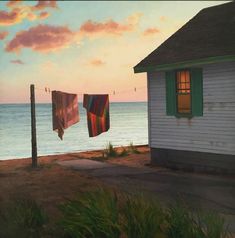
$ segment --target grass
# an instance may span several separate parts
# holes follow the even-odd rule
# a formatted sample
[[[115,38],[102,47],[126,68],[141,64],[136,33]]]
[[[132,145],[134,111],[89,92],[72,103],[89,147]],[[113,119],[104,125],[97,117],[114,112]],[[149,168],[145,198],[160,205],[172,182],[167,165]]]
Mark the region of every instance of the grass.
[[[47,221],[47,217],[43,210],[33,199],[27,198],[22,198],[18,199],[14,199],[3,206],[1,206],[0,213],[0,237],[15,238],[15,237],[22,238],[38,238],[42,237],[42,233],[43,227]]]
[[[129,146],[129,149],[130,153],[139,154],[140,154],[140,150],[139,152],[138,149],[134,146],[132,142],[131,142]]]
[[[101,160],[106,160],[110,158],[114,158],[128,156],[126,155],[133,154],[140,154],[140,153],[136,147],[135,147],[131,141],[130,145],[127,148],[123,147],[122,148],[122,149],[119,153],[114,147],[110,141],[102,153],[102,157],[98,159]]]
[[[229,238],[230,235],[225,225],[224,219],[214,212],[209,212],[193,211],[183,204],[182,201],[164,209],[155,198],[137,194],[128,194],[115,191],[110,189],[105,189],[100,187],[93,191],[80,192],[74,200],[68,200],[59,206],[60,216],[56,226],[54,221],[49,225],[46,213],[32,198],[23,198],[10,200],[5,204],[1,204],[0,211],[0,238],[51,238],[55,237],[60,238],[144,238]]]
[[[103,155],[105,158],[114,157],[118,157],[118,153],[115,149],[111,143],[110,141],[109,143],[106,147],[106,148],[103,153]]]
[[[223,219],[218,215],[214,213],[194,213],[186,207],[178,203],[169,207],[168,209],[163,209],[156,200],[140,195],[128,195],[120,193],[118,196],[114,191],[100,189],[95,192],[90,192],[78,197],[76,200],[70,201],[61,206],[61,210],[63,214],[63,218],[60,224],[67,237],[74,238],[84,237],[85,238],[116,238],[120,237],[135,238],[208,238],[228,238],[229,235],[225,228]]]
[[[226,238],[231,237],[227,229],[226,230],[224,219],[214,212],[204,212],[200,211],[194,212],[185,206],[178,202],[172,206],[168,209],[166,218],[167,222],[167,226],[166,233],[167,238],[186,238],[190,237],[195,238]]]
[[[94,192],[90,192],[80,195],[76,200],[68,202],[60,206],[60,210],[61,210],[64,216],[60,223],[66,235],[73,238],[85,237],[94,238],[116,238],[120,237],[120,232],[121,232],[118,220],[119,220],[119,216],[117,200],[116,194],[108,190],[107,190],[101,188]]]
[[[139,196],[127,196],[123,209],[122,214],[123,212],[123,228],[128,238],[154,238],[161,233],[161,226],[164,221],[164,216],[163,212],[161,208],[157,202],[151,199],[146,202],[146,197],[141,195]]]
[[[122,147],[122,151],[118,154],[119,157],[123,157],[128,155],[129,153],[129,151],[124,147]]]

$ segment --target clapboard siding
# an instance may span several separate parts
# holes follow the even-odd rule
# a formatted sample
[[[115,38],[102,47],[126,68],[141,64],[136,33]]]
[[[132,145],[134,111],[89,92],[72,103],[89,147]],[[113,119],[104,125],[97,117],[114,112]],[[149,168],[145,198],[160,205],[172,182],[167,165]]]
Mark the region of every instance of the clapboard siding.
[[[206,152],[220,154],[226,154],[235,155],[235,62],[212,64],[203,66],[203,104],[204,108],[202,117],[193,117],[192,119],[182,118],[178,118],[166,115],[165,72],[156,72],[148,73],[148,89],[149,131],[149,141],[150,147],[155,148],[170,149],[201,152]]]

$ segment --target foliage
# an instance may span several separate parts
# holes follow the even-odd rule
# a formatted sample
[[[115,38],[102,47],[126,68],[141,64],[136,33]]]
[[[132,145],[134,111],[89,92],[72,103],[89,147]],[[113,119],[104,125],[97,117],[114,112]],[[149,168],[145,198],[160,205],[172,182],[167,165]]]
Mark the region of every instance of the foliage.
[[[86,237],[93,238],[116,238],[120,237],[120,228],[118,220],[119,216],[117,200],[117,195],[113,192],[101,188],[94,192],[88,192],[79,196],[76,200],[70,201],[60,206],[60,210],[61,210],[63,214],[63,218],[60,223],[60,224],[64,231],[69,237],[74,238]]]
[[[32,199],[28,198],[22,198],[18,199],[14,199],[3,206],[1,207],[0,212],[0,237],[15,238],[15,237],[22,238],[37,238],[41,237],[42,229],[44,225],[47,221],[47,217],[40,206]]]
[[[134,146],[132,142],[131,142],[129,146],[129,149],[130,153],[140,154],[140,153],[136,147]]]
[[[164,220],[164,216],[163,212],[161,208],[157,202],[151,199],[146,200],[146,197],[141,195],[139,196],[127,196],[126,201],[123,208],[123,222],[122,222],[124,230],[126,233],[128,238],[152,238],[157,237],[161,230],[161,226]]]
[[[118,155],[117,151],[115,149],[111,143],[110,141],[108,145],[107,145],[105,150],[104,151],[103,156],[107,158],[112,157],[117,157]]]
[[[196,227],[197,235],[198,238],[226,238],[230,236],[229,232],[228,231],[225,227],[225,222],[223,218],[216,213],[215,212],[211,212],[203,213],[202,212],[197,215],[197,219],[194,219],[194,223]]]
[[[122,151],[117,155],[120,157],[127,156],[128,154],[128,150],[124,147],[122,147]]]
[[[209,212],[205,213],[199,212],[196,213],[177,202],[177,204],[172,206],[168,209],[167,220],[168,225],[166,231],[167,238],[186,238],[190,237],[195,238],[225,238],[229,237],[229,234],[225,228],[224,219],[214,212]]]
[[[98,188],[96,191],[79,194],[75,200],[68,201],[59,207],[62,213],[62,217],[56,227],[54,223],[49,226],[47,217],[42,209],[33,199],[27,198],[21,198],[10,200],[5,204],[1,204],[0,211],[0,238],[47,238],[51,237],[64,238],[117,238],[121,237],[134,238],[217,238],[227,238],[231,236],[226,228],[224,219],[214,212],[209,212],[193,211],[184,205],[179,201],[167,208],[163,209],[155,199],[141,195],[131,195],[124,193],[117,193],[109,189]]]
[[[180,205],[178,201],[177,204],[169,208],[166,219],[167,219],[168,227],[166,231],[167,237],[170,238],[186,238],[191,237],[193,238],[193,236],[191,236],[193,232],[193,225],[191,215],[186,207]]]
[[[129,148],[122,147],[122,148],[121,152],[118,152],[114,147],[111,142],[109,142],[102,154],[102,157],[98,159],[101,160],[105,160],[111,158],[127,156],[130,153],[138,154],[140,153],[136,147],[135,147],[131,141],[130,145],[127,147]]]

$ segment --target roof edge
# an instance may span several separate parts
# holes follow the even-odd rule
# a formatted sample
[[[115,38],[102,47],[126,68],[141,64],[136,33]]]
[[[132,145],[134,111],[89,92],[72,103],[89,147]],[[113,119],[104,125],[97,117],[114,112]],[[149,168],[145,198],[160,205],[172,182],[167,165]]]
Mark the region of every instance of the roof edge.
[[[134,67],[134,73],[150,72],[157,71],[169,70],[178,68],[182,68],[200,65],[205,64],[209,64],[213,63],[222,62],[235,61],[235,55],[227,55],[225,56],[221,56],[211,57],[200,59],[188,61],[176,62],[178,63],[165,64],[154,66],[139,67],[137,66]]]

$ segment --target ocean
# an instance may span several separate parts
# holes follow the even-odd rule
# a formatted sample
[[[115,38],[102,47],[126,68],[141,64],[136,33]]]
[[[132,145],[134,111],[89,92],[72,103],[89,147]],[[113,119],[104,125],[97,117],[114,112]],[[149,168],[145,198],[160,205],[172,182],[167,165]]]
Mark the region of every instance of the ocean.
[[[86,112],[80,103],[79,106],[80,121],[76,124],[65,130],[62,142],[55,131],[52,130],[52,111],[51,104],[36,104],[36,115],[37,137],[38,156],[46,155],[61,154],[69,152],[74,152],[87,151],[99,149],[104,149],[110,141],[115,146],[123,146],[131,144],[137,145],[148,144],[147,103],[145,102],[129,102],[127,103],[110,103],[110,128],[108,132],[103,133],[96,137],[90,138],[88,134]],[[31,125],[30,104],[0,104],[0,160],[24,158],[31,157]]]

